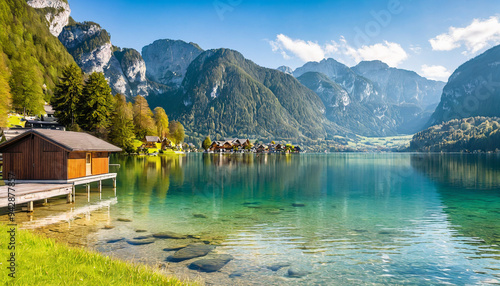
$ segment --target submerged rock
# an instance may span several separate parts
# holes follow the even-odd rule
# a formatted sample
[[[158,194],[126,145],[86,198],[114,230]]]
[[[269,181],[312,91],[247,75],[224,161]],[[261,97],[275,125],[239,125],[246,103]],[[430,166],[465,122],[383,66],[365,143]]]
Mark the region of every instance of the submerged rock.
[[[187,244],[173,244],[175,245],[171,245],[163,249],[165,251],[174,251],[182,249],[187,247],[189,245]]]
[[[284,262],[280,262],[282,263],[277,263],[270,265],[265,268],[267,268],[273,271],[277,271],[282,268],[285,267],[291,266],[290,265],[290,263]]]
[[[292,206],[295,207],[305,207],[305,204],[301,203],[292,203]]]
[[[126,242],[132,245],[141,245],[150,244],[155,242],[155,239],[153,238],[147,238],[145,239],[129,239],[125,240],[128,241]]]
[[[142,236],[134,237],[133,239],[137,240],[141,240],[145,239],[152,238],[152,235],[146,235]]]
[[[132,220],[131,219],[123,218],[118,218],[117,221],[124,222],[132,222]]]
[[[177,262],[178,262],[190,259],[207,255],[210,252],[215,248],[214,246],[202,244],[191,244],[186,247],[179,250],[172,255],[167,258],[168,261]]]
[[[138,230],[134,230],[138,233],[143,232],[147,232],[147,230],[140,229],[136,229]]]
[[[206,258],[195,261],[189,265],[189,269],[197,270],[205,272],[214,272],[219,270],[224,267],[227,263],[233,259],[234,258],[230,255],[226,254],[223,254],[219,255],[215,255],[209,258]]]
[[[161,232],[153,234],[153,237],[161,239],[185,239],[188,237],[185,235],[183,235],[168,231],[163,231],[165,232]]]
[[[112,229],[115,227],[110,225],[106,225],[102,228],[104,229],[108,229],[106,230]]]
[[[293,266],[288,269],[288,276],[290,277],[299,278],[305,276],[306,276],[311,273],[309,270],[300,267],[294,266]]]
[[[116,239],[111,239],[106,241],[106,243],[114,243],[124,240],[124,238],[118,238]]]
[[[208,216],[204,214],[193,214],[193,217],[198,218],[208,218]]]

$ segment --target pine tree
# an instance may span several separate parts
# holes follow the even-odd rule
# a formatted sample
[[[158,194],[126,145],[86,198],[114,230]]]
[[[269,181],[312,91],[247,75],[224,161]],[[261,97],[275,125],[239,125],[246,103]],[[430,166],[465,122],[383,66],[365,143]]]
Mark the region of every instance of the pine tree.
[[[147,135],[151,136],[152,135],[156,135],[156,130],[155,123],[153,119],[153,114],[148,104],[146,99],[140,95],[135,96],[135,101],[133,105],[133,120],[135,128],[135,133],[138,138],[142,138]]]
[[[131,105],[128,104],[124,95],[118,94],[115,97],[115,103],[113,112],[111,118],[111,124],[110,128],[109,137],[112,143],[120,147],[125,151],[129,153],[134,152],[134,147],[133,143],[135,138],[133,120],[133,113]]]
[[[58,122],[66,127],[71,131],[79,128],[76,126],[80,111],[80,101],[82,96],[83,84],[83,79],[81,69],[75,64],[71,64],[65,68],[59,81],[56,86],[55,92],[52,101],[52,105],[55,111],[54,115],[58,118]]]
[[[154,117],[156,125],[157,131],[157,135],[162,139],[166,138],[169,132],[169,122],[167,114],[166,114],[164,109],[160,107],[156,107],[154,110]]]
[[[10,108],[11,110],[12,98],[8,82],[9,74],[7,67],[5,64],[3,53],[0,50],[0,127],[7,127],[8,123],[8,115]]]
[[[80,116],[80,124],[84,130],[91,131],[101,137],[105,137],[107,133],[106,127],[109,127],[110,122],[109,121],[113,105],[114,105],[113,98],[111,94],[111,89],[103,74],[95,72],[90,75],[83,88],[81,104],[82,112]]]

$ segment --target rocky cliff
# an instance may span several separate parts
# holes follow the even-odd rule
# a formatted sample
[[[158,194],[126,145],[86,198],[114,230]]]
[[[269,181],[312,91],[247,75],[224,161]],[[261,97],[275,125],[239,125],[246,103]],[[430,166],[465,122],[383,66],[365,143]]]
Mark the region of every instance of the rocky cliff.
[[[68,50],[75,60],[85,73],[99,72],[103,72],[111,87],[114,93],[120,93],[130,98],[138,94],[147,96],[149,92],[148,83],[146,76],[146,66],[144,61],[139,53],[132,49],[120,49],[112,46],[109,34],[106,30],[101,28],[99,24],[91,22],[86,22],[82,23],[76,23],[65,27],[59,36],[59,39]]]
[[[204,51],[196,44],[177,40],[161,39],[163,40],[158,40],[142,48],[142,54],[147,68],[146,70],[146,74],[149,79],[158,83],[174,87],[179,87],[184,79],[188,67],[193,60]]]
[[[51,34],[57,37],[68,23],[71,11],[69,5],[67,1],[59,0],[30,0],[26,3],[32,7],[40,10],[40,12],[44,14],[47,21],[48,21],[49,27]]]

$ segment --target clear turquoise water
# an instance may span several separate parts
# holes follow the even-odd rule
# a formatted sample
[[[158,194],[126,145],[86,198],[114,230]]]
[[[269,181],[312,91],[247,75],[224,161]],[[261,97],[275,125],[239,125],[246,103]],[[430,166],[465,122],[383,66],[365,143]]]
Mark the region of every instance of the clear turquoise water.
[[[174,274],[182,270],[182,275],[201,277],[210,283],[231,285],[242,284],[372,285],[387,284],[422,285],[471,285],[500,284],[500,155],[338,154],[248,155],[189,154],[185,156],[153,157],[114,157],[112,162],[121,164],[118,173],[117,204],[111,207],[110,215],[117,227],[97,234],[97,248],[104,252],[149,263],[162,262],[169,254],[157,243],[146,246],[132,246],[124,243],[119,246],[106,244],[110,237],[133,237],[137,228],[151,233],[167,230],[199,236],[218,245],[217,252],[231,254],[236,258],[217,273],[207,274],[189,270],[183,265],[173,266]],[[305,278],[289,278],[285,268],[275,272],[265,267],[277,262],[287,262],[311,271]],[[131,223],[115,222],[118,217],[133,219]],[[301,208],[291,204],[305,204]]]

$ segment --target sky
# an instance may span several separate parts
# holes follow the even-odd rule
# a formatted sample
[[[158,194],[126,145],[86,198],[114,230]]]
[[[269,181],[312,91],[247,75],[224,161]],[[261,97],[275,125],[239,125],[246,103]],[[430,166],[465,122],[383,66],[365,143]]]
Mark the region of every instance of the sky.
[[[71,15],[76,21],[95,21],[110,33],[113,45],[123,48],[134,48],[140,52],[142,48],[158,39],[176,39],[196,43],[204,49],[227,48],[239,51],[247,58],[264,67],[275,68],[284,65],[294,69],[309,61],[319,61],[325,58],[333,58],[349,66],[353,66],[363,60],[380,60],[394,67],[411,70],[427,78],[445,81],[459,65],[500,43],[500,0],[454,0],[403,0],[363,1],[349,0],[327,1],[268,0],[258,1],[243,0],[177,1],[163,0],[159,1],[149,0],[136,1],[128,0],[69,0]]]

